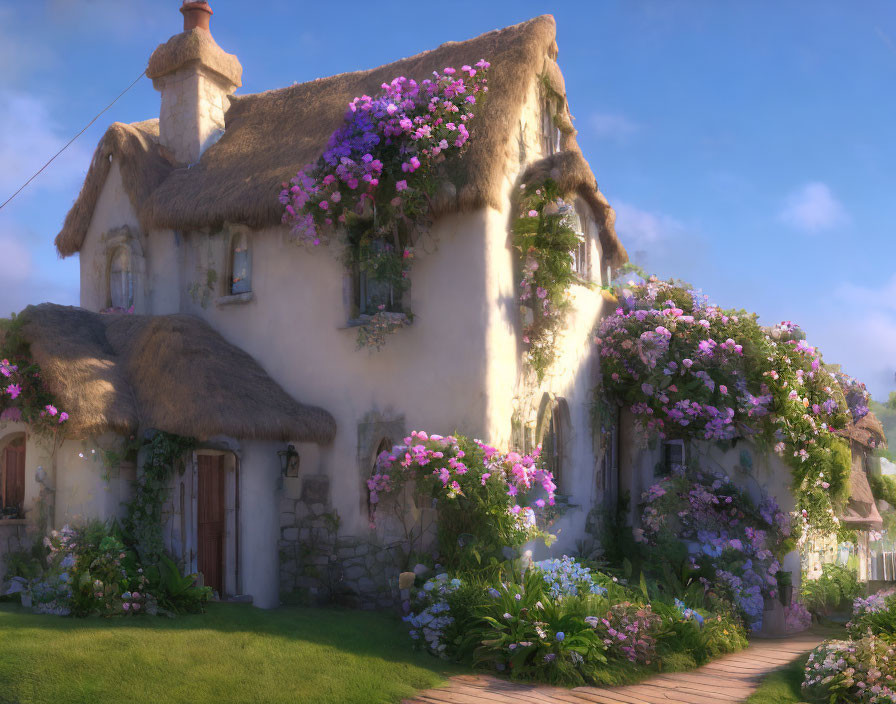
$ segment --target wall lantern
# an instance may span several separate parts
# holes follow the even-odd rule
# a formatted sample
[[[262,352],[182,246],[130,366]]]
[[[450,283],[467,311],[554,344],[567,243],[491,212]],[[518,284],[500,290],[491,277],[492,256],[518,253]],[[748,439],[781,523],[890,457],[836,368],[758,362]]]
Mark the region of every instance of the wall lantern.
[[[277,453],[280,460],[281,475],[285,477],[297,477],[299,473],[299,462],[300,458],[299,454],[296,450],[294,445],[290,444],[285,450],[279,450]]]

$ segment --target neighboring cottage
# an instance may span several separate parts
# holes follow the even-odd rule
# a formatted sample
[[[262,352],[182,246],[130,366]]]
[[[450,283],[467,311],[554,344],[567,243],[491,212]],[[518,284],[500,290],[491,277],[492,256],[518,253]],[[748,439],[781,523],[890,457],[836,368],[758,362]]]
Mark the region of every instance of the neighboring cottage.
[[[118,516],[134,468],[118,467],[103,481],[103,468],[79,456],[110,436],[156,429],[197,437],[199,448],[173,488],[166,526],[169,549],[225,596],[250,594],[258,606],[275,606],[278,590],[341,591],[363,596],[366,604],[387,603],[398,571],[405,568],[407,544],[386,525],[370,530],[367,485],[377,455],[414,429],[466,434],[522,449],[544,444],[562,496],[554,553],[570,552],[585,533],[587,515],[609,495],[612,459],[591,427],[591,396],[599,371],[591,333],[608,305],[590,286],[574,285],[555,362],[541,381],[526,362],[518,294],[520,263],[509,239],[519,185],[549,175],[574,197],[583,242],[576,254],[576,272],[583,282],[603,285],[627,256],[614,231],[614,217],[577,145],[557,56],[554,19],[548,15],[382,66],[252,95],[233,96],[241,84],[241,65],[211,38],[207,3],[184,4],[185,29],[153,52],[147,72],[161,96],[160,118],[132,124],[113,123],[99,143],[81,192],[55,242],[60,255],[81,258],[81,310],[44,305],[27,310],[25,333],[53,391],[66,403],[72,422],[55,457],[29,436],[24,446],[23,512],[31,526],[39,479],[56,498],[50,526],[81,518]],[[358,272],[347,271],[335,248],[302,249],[290,241],[278,197],[281,185],[322,152],[353,97],[376,92],[396,75],[423,79],[436,69],[483,59],[491,61],[488,101],[470,124],[470,148],[451,166],[433,203],[434,226],[410,280],[415,319],[376,354],[356,349],[356,326],[371,306]],[[10,421],[0,425],[0,445],[12,446],[28,429]],[[283,472],[279,461],[288,444],[296,445]],[[197,515],[217,516],[214,528],[203,527]],[[422,523],[427,508],[409,508]]]

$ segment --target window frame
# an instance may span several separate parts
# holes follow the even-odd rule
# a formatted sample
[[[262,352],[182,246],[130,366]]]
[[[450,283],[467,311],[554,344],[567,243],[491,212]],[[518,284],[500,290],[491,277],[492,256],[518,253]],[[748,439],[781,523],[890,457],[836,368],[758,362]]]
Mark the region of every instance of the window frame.
[[[683,469],[687,463],[687,454],[684,440],[678,439],[673,440],[664,440],[661,447],[662,455],[657,468],[657,475],[664,477],[673,476],[676,464],[670,461],[670,455],[669,450],[673,447],[678,447],[680,451],[681,462],[677,466]]]
[[[22,434],[17,434],[1,445],[0,450],[0,520],[17,520],[25,517],[25,507],[27,451],[26,435]],[[10,448],[19,448],[22,456],[20,485],[21,489],[21,496],[16,505],[8,504],[7,490],[8,478],[7,453]],[[16,508],[16,514],[11,517],[6,517],[7,508]]]
[[[253,293],[252,282],[252,249],[248,232],[241,228],[232,233],[229,243],[227,255],[227,267],[226,290],[225,295],[232,296],[238,296]],[[238,281],[235,280],[237,263],[237,256],[241,251],[245,252],[244,258],[245,276]],[[245,280],[246,284],[245,290],[236,290],[237,284],[242,284]],[[244,243],[245,250],[238,250],[237,247]]]
[[[125,243],[119,243],[110,248],[108,261],[106,283],[107,283],[106,294],[108,308],[128,311],[136,306],[136,288],[134,258],[130,248]],[[125,272],[127,276],[127,305],[116,305],[113,290],[113,276],[116,280]],[[116,275],[115,268],[120,256],[125,260],[127,268]]]

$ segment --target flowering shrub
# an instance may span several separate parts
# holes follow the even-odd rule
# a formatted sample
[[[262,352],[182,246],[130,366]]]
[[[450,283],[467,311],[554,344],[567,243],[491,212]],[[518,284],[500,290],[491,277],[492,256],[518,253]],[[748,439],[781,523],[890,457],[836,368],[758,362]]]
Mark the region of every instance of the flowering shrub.
[[[825,642],[810,653],[806,666],[803,687],[804,694],[813,700],[830,704],[879,704],[896,702],[896,691],[894,679],[896,672],[896,653],[888,642],[876,636],[869,635],[858,640],[834,640]]]
[[[428,651],[444,658],[447,646],[445,629],[454,623],[447,598],[461,587],[461,579],[449,579],[448,574],[443,573],[427,581],[417,595],[416,600],[419,611],[410,613],[402,619],[411,626],[410,637],[415,640],[420,640]]]
[[[21,420],[29,424],[34,430],[55,435],[63,428],[70,415],[64,410],[59,408],[57,403],[44,385],[39,366],[32,362],[25,342],[21,335],[21,319],[14,317],[10,320],[0,321],[0,420]]]
[[[800,632],[810,628],[812,621],[812,615],[801,602],[795,601],[785,608],[785,629],[789,632]]]
[[[519,300],[527,317],[524,325],[523,340],[528,346],[527,358],[540,380],[555,358],[554,342],[562,323],[564,311],[569,307],[569,285],[579,280],[574,270],[574,252],[584,236],[573,227],[574,208],[564,202],[555,181],[548,179],[541,184],[521,185],[520,207],[523,214],[514,224],[514,245],[524,257],[523,276],[520,286]]]
[[[438,511],[439,550],[444,564],[454,569],[479,567],[493,556],[499,563],[505,559],[505,548],[513,549],[538,536],[551,542],[551,537],[537,527],[536,518],[547,505],[553,505],[556,487],[551,472],[540,467],[537,455],[522,455],[516,452],[502,452],[480,441],[459,437],[434,435],[415,430],[390,452],[384,452],[378,457],[376,473],[367,481],[373,521],[381,496],[398,491],[408,480],[416,481],[416,489],[435,498]]]
[[[548,593],[555,598],[566,596],[583,596],[589,594],[606,594],[608,590],[593,580],[590,568],[583,566],[573,558],[564,555],[560,558],[548,559],[534,563],[534,568],[542,573],[545,582],[548,586]]]
[[[605,392],[632,410],[641,435],[690,440],[729,440],[745,436],[772,447],[792,466],[799,524],[827,532],[836,531],[837,522],[831,501],[847,497],[850,464],[849,447],[830,431],[844,427],[848,409],[837,379],[823,367],[820,353],[801,339],[801,332],[791,323],[783,323],[768,332],[759,326],[755,315],[720,309],[688,286],[651,277],[646,282],[620,290],[621,307],[601,322],[598,335]]]
[[[459,71],[449,66],[420,83],[402,76],[382,85],[380,95],[357,97],[349,103],[344,124],[331,136],[326,149],[316,163],[307,166],[283,188],[279,198],[285,209],[283,220],[300,241],[319,246],[337,230],[346,236],[346,259],[350,265],[359,267],[370,279],[384,284],[389,300],[378,301],[382,309],[401,313],[400,296],[406,289],[416,236],[424,228],[439,175],[437,165],[461,152],[470,138],[468,127],[482,95],[488,91],[487,74],[490,64],[482,59],[473,66],[463,65]],[[380,334],[394,331],[392,327],[380,329]],[[371,338],[358,338],[363,345]]]
[[[612,606],[603,618],[589,617],[588,622],[600,635],[609,652],[618,654],[630,661],[643,664],[650,664],[655,655],[656,647],[656,634],[662,623],[662,619],[653,612],[650,605],[643,606],[626,602]]]
[[[854,637],[860,637],[869,632],[891,638],[896,637],[896,588],[887,588],[865,598],[857,597],[853,603],[853,617],[847,625],[849,633]]]
[[[711,587],[727,594],[740,612],[745,622],[755,628],[760,627],[765,597],[776,595],[776,575],[780,566],[776,555],[786,551],[789,521],[772,499],[765,499],[757,508],[728,478],[696,473],[689,476],[673,476],[662,479],[643,493],[642,532],[637,535],[656,564],[661,564],[678,551],[673,544],[684,543],[689,557],[691,570],[707,588]]]

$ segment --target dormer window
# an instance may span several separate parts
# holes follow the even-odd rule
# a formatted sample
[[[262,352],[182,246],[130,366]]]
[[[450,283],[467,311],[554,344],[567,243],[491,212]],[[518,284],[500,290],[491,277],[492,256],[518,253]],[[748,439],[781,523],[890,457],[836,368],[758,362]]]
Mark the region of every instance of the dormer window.
[[[134,276],[130,250],[124,246],[119,246],[114,251],[111,258],[109,270],[109,283],[108,300],[111,308],[119,310],[128,311],[134,306]]]
[[[244,231],[233,235],[231,242],[229,262],[230,274],[228,288],[228,295],[235,295],[248,293],[252,290],[251,285],[251,262],[248,237]]]

